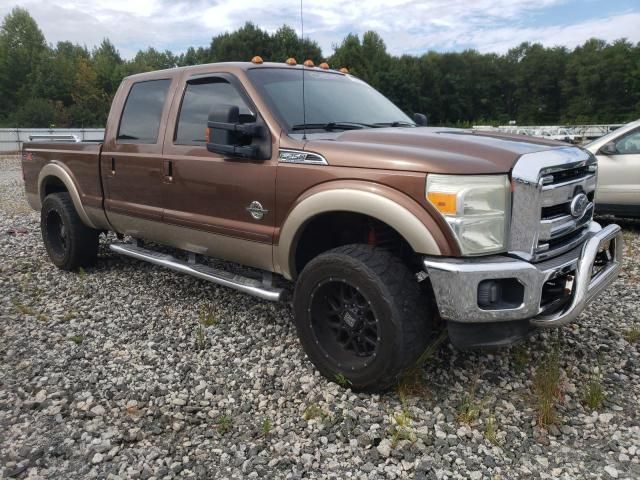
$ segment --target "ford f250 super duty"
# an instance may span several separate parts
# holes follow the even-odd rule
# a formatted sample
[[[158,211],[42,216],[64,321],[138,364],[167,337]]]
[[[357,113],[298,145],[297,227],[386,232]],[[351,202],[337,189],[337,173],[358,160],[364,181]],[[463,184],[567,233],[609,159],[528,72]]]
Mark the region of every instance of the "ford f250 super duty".
[[[145,73],[125,78],[115,96],[102,143],[36,142],[24,144],[22,163],[28,202],[41,213],[42,238],[53,264],[69,271],[96,261],[100,232],[116,232],[118,240],[109,245],[115,252],[192,275],[272,301],[287,300],[288,281],[295,285],[291,299],[297,331],[308,357],[327,378],[345,378],[356,389],[373,390],[387,387],[426,350],[435,329],[445,324],[452,343],[462,348],[507,345],[524,338],[535,329],[561,326],[575,320],[589,302],[614,280],[621,266],[622,236],[618,225],[601,226],[592,220],[598,163],[591,152],[554,141],[456,129],[426,127],[424,115],[407,116],[382,95],[354,76],[322,66],[266,63],[257,58],[251,62],[210,64]],[[254,268],[258,275],[242,275],[206,265],[206,256]],[[172,247],[172,255],[158,251],[158,245]]]

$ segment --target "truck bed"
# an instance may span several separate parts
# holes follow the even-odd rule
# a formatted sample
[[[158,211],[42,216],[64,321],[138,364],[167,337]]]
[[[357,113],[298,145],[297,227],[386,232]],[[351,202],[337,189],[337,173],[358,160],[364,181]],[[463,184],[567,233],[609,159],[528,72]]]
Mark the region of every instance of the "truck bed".
[[[48,182],[46,173],[42,172],[43,168],[48,164],[53,164],[65,170],[73,182],[79,194],[82,204],[89,209],[95,209],[102,210],[102,203],[103,195],[100,177],[100,154],[102,146],[102,142],[75,142],[43,141],[41,142],[27,142],[23,145],[22,156],[23,175],[27,196],[31,206],[38,209],[42,198],[45,194],[55,190],[60,183],[54,181]]]

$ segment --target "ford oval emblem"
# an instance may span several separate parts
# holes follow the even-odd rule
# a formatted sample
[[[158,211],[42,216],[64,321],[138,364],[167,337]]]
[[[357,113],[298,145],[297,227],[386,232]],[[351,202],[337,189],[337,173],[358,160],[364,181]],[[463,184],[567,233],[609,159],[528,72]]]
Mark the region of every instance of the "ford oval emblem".
[[[589,200],[585,193],[578,193],[572,200],[570,206],[570,211],[571,215],[575,218],[579,218],[583,216],[589,204]]]

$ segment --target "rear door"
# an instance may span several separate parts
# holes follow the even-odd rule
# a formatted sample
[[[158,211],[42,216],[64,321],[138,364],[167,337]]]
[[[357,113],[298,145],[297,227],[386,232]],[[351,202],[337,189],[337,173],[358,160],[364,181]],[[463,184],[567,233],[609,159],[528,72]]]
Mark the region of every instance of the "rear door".
[[[162,197],[163,179],[162,146],[167,113],[169,106],[172,81],[169,77],[131,83],[118,120],[117,131],[110,132],[105,141],[101,157],[101,169],[105,194],[105,210],[110,222],[117,231],[133,235],[150,237],[155,223],[160,223],[162,219],[163,205]],[[114,119],[110,119],[112,126]]]
[[[617,153],[608,155],[598,154],[598,182],[597,201],[601,204],[627,206],[640,206],[640,129],[636,129],[621,136],[614,141]]]

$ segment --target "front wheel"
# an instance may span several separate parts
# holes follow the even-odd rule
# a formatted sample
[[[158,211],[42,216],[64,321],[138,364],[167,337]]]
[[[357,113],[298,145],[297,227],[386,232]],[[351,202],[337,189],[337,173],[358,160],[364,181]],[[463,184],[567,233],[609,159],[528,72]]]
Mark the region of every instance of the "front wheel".
[[[350,386],[356,390],[376,391],[386,389],[397,381],[403,370],[412,365],[427,347],[432,327],[427,301],[414,277],[406,266],[388,251],[366,245],[356,244],[336,248],[320,255],[307,264],[297,281],[293,302],[296,326],[302,345],[310,359],[323,375],[330,379]]]

